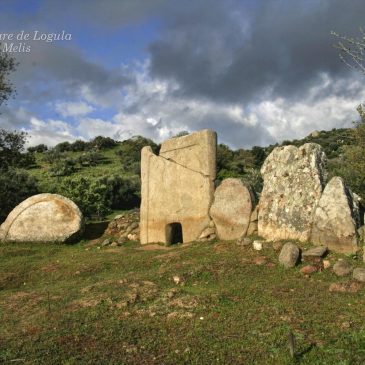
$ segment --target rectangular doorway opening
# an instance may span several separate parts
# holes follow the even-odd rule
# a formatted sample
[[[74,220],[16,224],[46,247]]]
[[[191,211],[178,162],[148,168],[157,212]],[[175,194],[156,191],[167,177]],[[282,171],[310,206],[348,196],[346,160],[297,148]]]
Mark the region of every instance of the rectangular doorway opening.
[[[171,245],[181,243],[183,243],[183,234],[182,227],[181,223],[177,222],[169,223],[166,227],[166,243],[167,245]]]

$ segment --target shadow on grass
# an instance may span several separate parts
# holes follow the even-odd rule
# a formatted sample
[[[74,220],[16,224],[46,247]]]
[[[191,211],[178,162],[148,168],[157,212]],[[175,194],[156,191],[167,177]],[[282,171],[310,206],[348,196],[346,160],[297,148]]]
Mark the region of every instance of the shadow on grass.
[[[314,343],[312,343],[306,347],[300,352],[295,354],[294,358],[295,362],[293,363],[298,364],[300,364],[301,360],[302,360],[303,356],[310,352],[314,347],[315,349],[316,344]]]
[[[87,240],[91,240],[96,239],[101,237],[106,229],[109,223],[109,221],[103,221],[99,222],[91,222],[86,224],[85,226],[85,230],[83,236],[83,238]]]

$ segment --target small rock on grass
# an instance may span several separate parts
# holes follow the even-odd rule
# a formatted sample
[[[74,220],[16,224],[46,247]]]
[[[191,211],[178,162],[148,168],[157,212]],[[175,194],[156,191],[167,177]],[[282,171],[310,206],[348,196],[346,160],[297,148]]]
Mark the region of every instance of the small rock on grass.
[[[280,253],[279,258],[279,262],[286,268],[291,268],[295,266],[299,258],[300,252],[299,248],[294,244],[289,242],[283,246],[283,247]]]
[[[361,284],[356,282],[348,282],[342,283],[344,282],[340,282],[336,283],[332,283],[329,287],[329,291],[332,292],[350,293],[354,293],[358,292],[361,288]]]
[[[255,258],[254,261],[255,264],[260,266],[266,264],[267,262],[267,257],[265,256],[259,256]]]
[[[248,246],[252,244],[252,240],[250,238],[246,237],[243,237],[239,238],[236,242],[237,245],[242,246]]]
[[[327,250],[327,247],[325,246],[316,246],[318,247],[314,247],[302,252],[302,257],[303,259],[308,258],[312,258],[316,257],[318,258],[322,257],[326,254]]]
[[[314,273],[318,271],[318,267],[317,267],[313,265],[307,265],[303,267],[300,270],[301,273],[307,275],[313,274]]]
[[[353,271],[353,278],[358,281],[361,282],[365,282],[365,268],[355,268]]]
[[[263,243],[260,241],[253,241],[253,243],[252,244],[254,249],[258,251],[262,250],[263,248]]]
[[[333,269],[334,273],[338,276],[344,276],[348,275],[352,272],[353,268],[351,264],[348,261],[344,260],[339,260],[334,264]]]
[[[331,262],[328,260],[323,260],[323,269],[327,269],[331,267]]]
[[[110,245],[111,241],[108,237],[107,239],[106,239],[101,243],[101,247],[104,247]]]

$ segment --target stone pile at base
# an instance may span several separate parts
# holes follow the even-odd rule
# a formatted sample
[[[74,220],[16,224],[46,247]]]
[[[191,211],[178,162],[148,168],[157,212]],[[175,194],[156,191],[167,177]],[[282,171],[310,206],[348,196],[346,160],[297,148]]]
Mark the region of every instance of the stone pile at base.
[[[126,212],[116,216],[108,225],[108,226],[104,233],[105,236],[111,236],[117,239],[118,242],[121,243],[128,241],[139,241],[140,236],[139,223],[139,216],[140,218],[139,210],[136,209],[131,212]]]
[[[38,194],[27,199],[14,208],[0,227],[0,240],[4,242],[35,242],[60,243],[76,241],[80,236],[83,230],[84,222],[82,214],[76,204],[69,199],[57,194]]]

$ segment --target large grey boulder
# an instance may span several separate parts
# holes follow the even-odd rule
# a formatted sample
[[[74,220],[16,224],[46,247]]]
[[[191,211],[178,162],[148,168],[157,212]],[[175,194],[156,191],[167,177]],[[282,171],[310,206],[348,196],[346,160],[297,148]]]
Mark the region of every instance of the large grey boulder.
[[[325,167],[326,157],[320,145],[308,142],[299,148],[292,146],[277,147],[272,151],[263,164],[261,171],[264,181],[264,186],[260,197],[258,221],[258,234],[270,240],[291,239],[297,239],[301,241],[309,241],[313,214],[322,193],[326,176]]]
[[[80,235],[83,229],[83,216],[76,204],[69,199],[57,194],[40,194],[31,197],[25,200],[12,210],[5,221],[0,227],[0,240],[6,242],[70,242],[76,240]]]
[[[251,214],[253,206],[251,192],[239,179],[233,178],[229,178],[224,180],[216,190],[214,196],[214,201],[210,209],[210,214],[215,224],[218,236],[221,240],[232,240],[237,239],[245,235],[249,226]]]
[[[294,244],[289,242],[284,245],[281,250],[279,257],[279,262],[286,268],[291,268],[295,266],[298,261],[300,255],[300,251],[298,247]]]
[[[357,243],[357,233],[353,199],[351,193],[347,188],[342,178],[334,176],[326,186],[316,208],[313,219],[313,223],[311,235],[311,240],[314,244],[325,245],[331,250],[343,253],[352,253],[356,252],[358,248]]]

